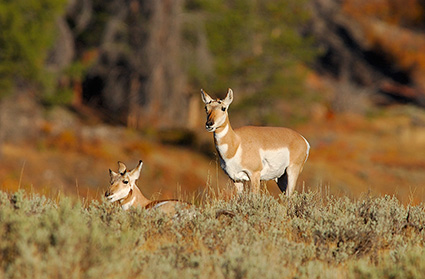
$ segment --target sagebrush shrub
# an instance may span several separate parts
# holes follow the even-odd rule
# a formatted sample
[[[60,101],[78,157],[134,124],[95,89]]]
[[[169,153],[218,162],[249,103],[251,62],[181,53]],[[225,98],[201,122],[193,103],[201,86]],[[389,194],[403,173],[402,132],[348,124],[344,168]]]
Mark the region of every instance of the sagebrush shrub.
[[[57,202],[38,195],[27,196],[23,190],[12,194],[0,193],[0,277],[5,278],[210,278],[365,278],[385,278],[406,277],[415,278],[424,271],[425,212],[423,204],[418,206],[404,206],[395,197],[377,197],[365,196],[357,200],[351,200],[347,198],[323,197],[314,192],[297,193],[290,199],[283,195],[277,199],[267,194],[251,195],[224,200],[219,197],[209,199],[189,212],[182,212],[176,217],[137,208],[124,212],[119,206],[94,200],[84,207],[80,202],[64,198]]]

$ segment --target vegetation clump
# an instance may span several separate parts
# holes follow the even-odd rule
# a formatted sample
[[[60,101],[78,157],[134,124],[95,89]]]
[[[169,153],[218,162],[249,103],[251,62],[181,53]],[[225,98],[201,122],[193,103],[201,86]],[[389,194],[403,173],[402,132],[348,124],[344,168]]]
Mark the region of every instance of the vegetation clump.
[[[0,35],[0,97],[6,93],[13,93],[13,87],[24,84],[28,86],[32,84],[36,88],[41,86],[43,89],[47,90],[52,77],[47,76],[45,61],[48,56],[49,49],[52,45],[57,34],[57,25],[55,20],[63,14],[66,6],[66,0],[26,0],[24,1],[3,1],[0,4],[0,24],[2,28]]]
[[[109,203],[94,201],[84,205],[64,198],[57,202],[38,195],[29,196],[22,191],[11,194],[0,192],[0,274],[2,278],[182,278],[362,278],[417,278],[425,272],[424,234],[425,218],[424,205],[404,206],[394,197],[365,197],[354,201],[347,198],[323,197],[315,192],[297,193],[290,199],[284,196],[277,199],[267,194],[230,199],[212,198],[196,209],[196,214],[172,220],[159,212],[136,209],[126,212]],[[221,210],[234,213],[216,216],[216,212]]]

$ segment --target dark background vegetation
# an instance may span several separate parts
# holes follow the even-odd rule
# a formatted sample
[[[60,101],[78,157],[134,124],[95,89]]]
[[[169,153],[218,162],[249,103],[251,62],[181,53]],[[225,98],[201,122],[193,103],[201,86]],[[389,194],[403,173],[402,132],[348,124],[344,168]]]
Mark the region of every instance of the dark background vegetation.
[[[130,0],[19,0],[0,2],[0,182],[1,190],[14,191],[21,188],[50,195],[62,194],[98,198],[108,184],[108,168],[115,168],[116,161],[121,160],[130,165],[141,159],[146,163],[139,184],[148,196],[172,197],[180,191],[198,197],[208,184],[227,188],[227,179],[218,167],[211,136],[203,128],[204,117],[199,95],[201,87],[214,96],[223,97],[229,87],[235,91],[235,101],[230,110],[230,118],[235,127],[248,124],[288,126],[301,132],[312,144],[311,156],[301,177],[297,190],[320,187],[334,194],[356,197],[363,192],[394,194],[404,202],[421,202],[425,197],[425,39],[425,3],[420,0],[399,1],[395,0],[375,1],[352,0],[344,1],[318,0],[255,1],[169,0],[156,1]],[[278,193],[275,185],[269,184],[272,194]]]

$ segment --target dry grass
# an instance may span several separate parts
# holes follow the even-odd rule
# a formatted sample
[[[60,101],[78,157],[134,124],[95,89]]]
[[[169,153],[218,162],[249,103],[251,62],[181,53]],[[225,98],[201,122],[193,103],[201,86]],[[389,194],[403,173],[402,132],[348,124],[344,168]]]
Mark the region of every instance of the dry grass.
[[[317,192],[298,193],[290,199],[283,196],[275,198],[266,193],[256,196],[225,198],[219,193],[204,202],[189,216],[172,219],[157,212],[137,209],[127,212],[113,205],[94,201],[84,207],[64,197],[56,202],[37,195],[28,196],[22,191],[12,194],[0,193],[0,277],[5,278],[366,278],[420,278],[425,271],[424,235],[425,219],[424,205],[404,206],[394,197],[373,197],[368,194],[357,200],[327,196]],[[216,212],[223,209],[233,212],[234,216],[222,215],[216,219]]]
[[[336,118],[325,120],[315,125],[307,125],[299,129],[312,145],[310,156],[300,179],[306,181],[307,186],[318,185],[329,185],[333,195],[346,195],[357,198],[363,192],[371,191],[376,194],[383,194],[396,195],[403,203],[414,202],[419,203],[425,200],[425,151],[423,147],[425,143],[424,111],[410,107],[399,107],[388,111],[381,115],[366,117],[352,114],[340,115]]]
[[[118,160],[125,162],[130,166],[142,159],[145,164],[138,184],[143,192],[149,197],[155,195],[159,198],[171,198],[176,197],[178,187],[180,193],[185,195],[202,192],[209,176],[212,183],[224,185],[227,180],[223,172],[217,174],[216,161],[205,157],[193,151],[157,143],[131,130],[110,127],[104,128],[103,135],[97,135],[102,127],[80,127],[76,126],[73,130],[69,129],[62,132],[52,133],[48,132],[35,143],[19,144],[6,143],[0,146],[2,157],[0,164],[0,189],[13,192],[23,188],[32,193],[40,193],[50,197],[56,197],[60,192],[66,195],[89,199],[99,199],[109,183],[109,176],[108,169],[116,169]]]
[[[212,185],[216,188],[226,189],[229,180],[220,167],[217,158],[207,157],[189,147],[182,148],[158,143],[139,132],[122,128],[103,126],[86,126],[81,124],[63,129],[52,127],[44,128],[42,135],[36,142],[24,144],[15,144],[9,143],[1,145],[0,178],[0,189],[13,192],[21,188],[31,193],[40,193],[52,198],[60,194],[89,199],[99,199],[106,188],[109,180],[108,169],[114,169],[118,160],[125,162],[130,166],[142,159],[145,163],[138,185],[146,196],[158,198],[173,198],[181,196],[185,199],[202,199],[205,191],[205,185]],[[397,107],[384,111],[372,112],[374,115],[339,114],[332,117],[320,117],[295,128],[308,139],[312,147],[308,160],[298,182],[297,190],[306,189],[315,190],[318,185],[327,187],[332,195],[356,198],[362,193],[370,191],[375,194],[384,194],[395,195],[405,204],[412,202],[417,204],[425,200],[425,148],[425,113],[421,109],[410,107]],[[281,192],[272,180],[267,184],[269,192],[276,198]],[[213,148],[212,135],[202,131],[203,140]]]

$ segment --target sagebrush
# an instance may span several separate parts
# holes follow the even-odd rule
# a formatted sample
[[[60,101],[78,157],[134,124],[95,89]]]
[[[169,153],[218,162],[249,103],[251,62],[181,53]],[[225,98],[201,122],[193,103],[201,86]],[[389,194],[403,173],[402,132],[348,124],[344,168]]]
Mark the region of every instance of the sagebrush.
[[[283,195],[278,199],[266,194],[226,199],[212,197],[193,210],[194,214],[173,219],[159,212],[136,209],[126,212],[117,206],[108,203],[93,201],[84,205],[66,198],[56,201],[21,191],[11,194],[0,192],[0,277],[5,278],[420,278],[425,272],[425,212],[423,204],[417,206],[403,205],[394,197],[372,197],[367,195],[355,201],[347,198],[325,197],[315,192],[297,193],[289,199]],[[216,214],[224,211],[233,214]]]

